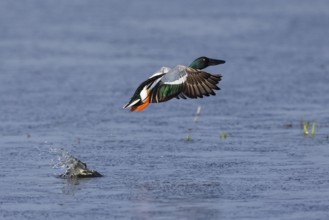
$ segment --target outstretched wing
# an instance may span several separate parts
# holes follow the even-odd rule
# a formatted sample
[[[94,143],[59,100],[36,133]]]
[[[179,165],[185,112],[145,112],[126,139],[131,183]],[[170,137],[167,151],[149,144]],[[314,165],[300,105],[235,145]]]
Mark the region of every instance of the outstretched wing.
[[[179,94],[178,98],[182,98],[185,96],[189,98],[203,98],[203,96],[216,95],[214,91],[215,90],[220,90],[220,88],[216,86],[221,80],[222,76],[220,75],[216,75],[205,72],[204,71],[196,70],[192,68],[187,68],[186,70],[187,74],[188,72],[186,80],[184,84],[184,89],[180,95]]]
[[[179,65],[167,73],[160,79],[156,86],[152,89],[151,94],[151,102],[162,102],[175,98],[173,97],[186,99],[186,97],[191,98],[203,97],[203,95],[207,96],[216,94],[213,90],[220,90],[216,85],[221,79],[221,75],[215,75],[188,67]]]

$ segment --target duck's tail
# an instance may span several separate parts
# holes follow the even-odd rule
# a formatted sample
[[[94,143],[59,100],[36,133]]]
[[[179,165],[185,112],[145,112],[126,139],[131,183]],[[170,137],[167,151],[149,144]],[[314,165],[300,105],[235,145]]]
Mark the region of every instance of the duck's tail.
[[[141,103],[141,100],[139,99],[127,104],[122,108],[126,109],[124,108],[129,108],[130,106],[130,109],[131,107],[130,112],[136,111],[139,112],[146,108],[149,104],[150,102],[150,98],[149,96],[144,100],[145,101]]]
[[[140,99],[139,99],[132,101],[132,100],[124,106],[123,105],[123,109],[125,109],[131,107],[135,105],[139,102],[140,102]]]

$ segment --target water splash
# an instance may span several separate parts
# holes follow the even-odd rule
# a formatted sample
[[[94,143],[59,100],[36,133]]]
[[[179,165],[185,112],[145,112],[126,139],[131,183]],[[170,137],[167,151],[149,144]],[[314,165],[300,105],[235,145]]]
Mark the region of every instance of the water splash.
[[[86,163],[85,163],[68,153],[65,149],[61,148],[51,148],[50,151],[52,153],[57,154],[57,161],[53,166],[53,168],[59,168],[63,170],[64,171],[63,173],[58,175],[59,177],[64,178],[70,179],[73,178],[85,178],[102,177],[102,175],[98,172],[97,171],[88,169]]]
[[[198,106],[196,112],[194,116],[193,121],[195,124],[197,122],[199,115],[200,117],[201,111],[201,106]]]

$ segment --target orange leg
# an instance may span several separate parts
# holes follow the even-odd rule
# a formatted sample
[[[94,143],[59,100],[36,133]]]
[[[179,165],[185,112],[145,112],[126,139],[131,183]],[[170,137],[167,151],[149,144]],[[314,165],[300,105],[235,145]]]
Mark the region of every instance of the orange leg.
[[[138,106],[132,106],[130,110],[130,112],[132,112],[136,110]]]
[[[138,112],[142,111],[144,109],[149,105],[150,97],[148,96],[144,103],[138,106],[137,105],[137,109],[134,108],[134,110],[136,110]]]

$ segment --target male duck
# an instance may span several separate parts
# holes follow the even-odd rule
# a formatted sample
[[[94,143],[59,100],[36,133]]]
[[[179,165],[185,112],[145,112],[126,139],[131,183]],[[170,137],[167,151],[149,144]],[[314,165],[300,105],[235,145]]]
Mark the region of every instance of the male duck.
[[[165,102],[173,98],[181,98],[186,99],[186,97],[191,98],[202,98],[203,96],[216,95],[213,90],[217,90],[221,89],[216,86],[221,79],[221,75],[215,75],[201,71],[203,69],[209,66],[222,64],[226,62],[222,60],[211,59],[206,57],[199,57],[188,66],[179,65],[172,69],[167,67],[163,67],[158,71],[154,73],[151,77],[142,83],[140,85],[136,90],[129,103],[122,108],[131,108],[130,111],[141,111],[147,107],[151,103]]]

